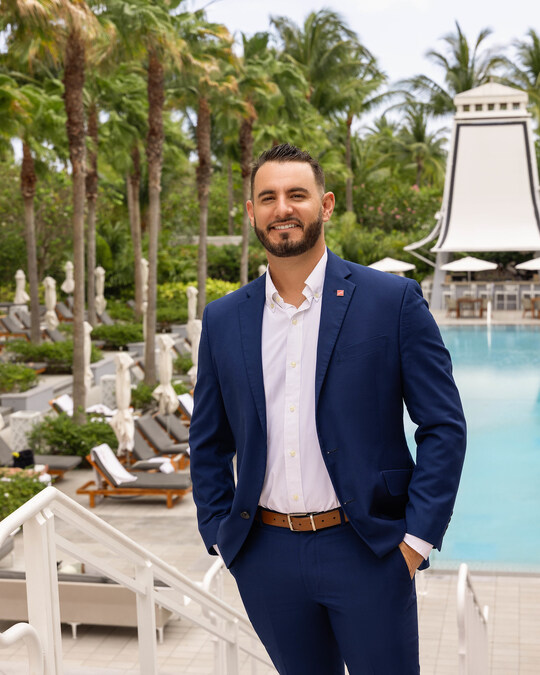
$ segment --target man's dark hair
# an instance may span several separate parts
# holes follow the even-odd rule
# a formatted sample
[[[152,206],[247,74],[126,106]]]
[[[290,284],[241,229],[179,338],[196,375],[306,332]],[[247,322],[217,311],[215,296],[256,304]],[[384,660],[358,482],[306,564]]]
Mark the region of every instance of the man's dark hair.
[[[319,163],[307,152],[287,143],[275,146],[263,152],[252,166],[251,175],[251,197],[253,200],[253,192],[255,176],[262,165],[269,161],[278,162],[301,162],[308,163],[312,168],[316,183],[320,186],[323,192],[325,191],[325,180],[324,173]]]

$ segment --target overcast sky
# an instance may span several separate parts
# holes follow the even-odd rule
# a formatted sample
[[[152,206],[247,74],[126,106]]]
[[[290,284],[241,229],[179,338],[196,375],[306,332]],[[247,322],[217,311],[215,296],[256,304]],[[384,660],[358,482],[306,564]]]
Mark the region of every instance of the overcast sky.
[[[225,24],[232,33],[243,32],[248,34],[269,29],[269,15],[287,16],[300,25],[308,13],[326,7],[338,12],[356,32],[365,46],[377,57],[380,65],[392,82],[422,72],[438,80],[438,69],[432,67],[424,56],[429,48],[441,49],[444,45],[438,39],[454,30],[456,19],[471,43],[482,28],[489,27],[494,31],[485,43],[489,46],[507,45],[516,39],[524,39],[528,29],[533,28],[540,33],[540,5],[537,0],[513,0],[509,2],[482,2],[478,0],[310,0],[231,0],[187,0],[192,9],[205,7],[209,20]]]

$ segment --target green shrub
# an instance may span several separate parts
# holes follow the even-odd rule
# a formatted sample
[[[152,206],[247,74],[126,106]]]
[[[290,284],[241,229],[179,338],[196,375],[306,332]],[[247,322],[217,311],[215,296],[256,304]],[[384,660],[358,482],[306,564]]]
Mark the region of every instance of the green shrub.
[[[25,503],[36,494],[45,488],[46,484],[39,482],[39,477],[28,470],[13,471],[5,468],[0,468],[0,521]]]
[[[187,384],[183,382],[179,381],[172,384],[173,388],[175,391],[177,395],[178,395],[191,392],[191,387]]]
[[[17,392],[22,392],[26,391],[35,385],[37,381],[37,377],[36,373],[32,368],[19,364],[5,363],[7,364],[0,364],[0,393]]]
[[[174,361],[173,365],[175,373],[184,374],[188,373],[193,364],[190,354],[180,354]]]
[[[35,453],[44,454],[67,455],[77,455],[84,457],[89,454],[92,448],[103,443],[108,443],[112,449],[117,448],[117,440],[113,428],[105,421],[90,421],[97,418],[95,414],[87,415],[87,422],[81,425],[76,424],[71,417],[64,413],[56,417],[49,416],[34,426],[28,438],[28,445]]]
[[[137,323],[129,324],[101,325],[94,328],[91,335],[93,339],[104,341],[103,349],[117,350],[126,348],[129,343],[138,342],[143,342],[143,332],[142,325]]]
[[[157,308],[156,317],[157,323],[162,325],[179,324],[185,324],[188,318],[187,311],[187,304],[185,307],[172,303],[162,304],[160,303]]]
[[[141,381],[131,392],[131,403],[134,409],[145,411],[157,404],[157,400],[153,398],[152,393],[154,391],[155,387],[148,385]]]
[[[108,299],[107,302],[107,312],[112,319],[129,323],[133,323],[135,319],[135,313],[127,304],[124,300]]]
[[[47,365],[47,372],[55,374],[71,373],[73,360],[73,341],[69,340],[57,343],[44,343],[37,345],[21,340],[11,342],[6,346],[6,350],[15,355],[15,360],[19,362],[45,362]],[[101,357],[101,351],[92,344],[91,362],[97,362]]]

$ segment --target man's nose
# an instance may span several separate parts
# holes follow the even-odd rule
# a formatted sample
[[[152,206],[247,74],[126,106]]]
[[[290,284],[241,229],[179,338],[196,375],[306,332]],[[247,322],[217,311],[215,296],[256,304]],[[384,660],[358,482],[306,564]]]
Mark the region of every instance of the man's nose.
[[[276,199],[275,207],[276,209],[276,215],[279,217],[284,217],[289,216],[292,212],[292,205],[289,200],[286,196],[281,196]]]

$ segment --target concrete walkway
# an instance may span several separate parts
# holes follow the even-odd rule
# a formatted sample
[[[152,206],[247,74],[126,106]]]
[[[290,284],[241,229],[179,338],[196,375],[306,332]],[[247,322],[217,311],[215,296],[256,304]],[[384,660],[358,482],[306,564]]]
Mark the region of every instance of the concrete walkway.
[[[523,675],[540,673],[540,576],[478,575],[473,574],[473,583],[481,603],[489,605],[489,625],[492,675]],[[106,500],[96,507],[95,513],[193,579],[200,581],[213,560],[205,551],[197,533],[193,500],[190,495],[169,511],[161,499]],[[418,578],[422,674],[427,675],[454,675],[458,673],[456,606],[457,573],[428,570]],[[79,626],[77,640],[72,640],[70,628],[66,625],[63,629],[63,644],[65,659],[65,675],[130,675],[138,673],[137,635],[135,629]],[[183,621],[171,621],[165,628],[164,643],[158,646],[160,675],[214,675],[213,660],[213,643],[202,630]],[[27,674],[24,647],[0,650],[0,675]],[[83,505],[88,506],[88,497],[75,495],[76,489],[90,478],[89,469],[72,472],[57,487]],[[225,599],[236,607],[241,605],[232,577],[226,573]],[[12,567],[19,570],[24,567],[22,537],[18,534]],[[61,534],[69,534],[84,542],[84,533],[65,533],[60,529]],[[245,663],[241,673],[252,675],[251,666]],[[261,666],[258,671],[260,675],[275,672]],[[0,621],[0,632],[9,626]],[[69,561],[59,552],[58,557],[65,563]]]

